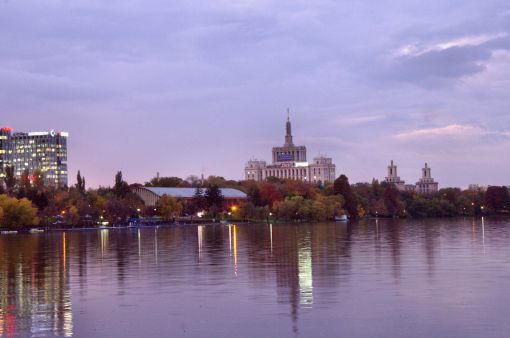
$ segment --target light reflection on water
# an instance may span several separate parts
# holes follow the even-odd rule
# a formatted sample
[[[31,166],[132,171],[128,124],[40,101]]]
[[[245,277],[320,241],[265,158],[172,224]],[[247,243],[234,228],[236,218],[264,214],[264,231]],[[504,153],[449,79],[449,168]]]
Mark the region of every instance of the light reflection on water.
[[[510,327],[505,315],[510,311],[510,297],[507,292],[510,275],[510,221],[495,219],[458,219],[452,220],[402,221],[378,220],[349,225],[339,223],[282,225],[226,225],[111,230],[54,232],[40,234],[0,236],[0,337],[44,337],[48,336],[79,337],[320,337],[506,337]]]

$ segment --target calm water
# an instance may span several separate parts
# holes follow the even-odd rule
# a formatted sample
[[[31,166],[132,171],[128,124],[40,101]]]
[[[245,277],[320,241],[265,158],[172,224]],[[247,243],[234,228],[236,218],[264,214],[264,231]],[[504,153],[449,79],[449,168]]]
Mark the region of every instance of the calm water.
[[[455,219],[451,220],[407,221],[371,221],[354,225],[331,224],[207,226],[89,231],[0,236],[0,336],[15,337],[384,337],[510,337],[510,220]]]

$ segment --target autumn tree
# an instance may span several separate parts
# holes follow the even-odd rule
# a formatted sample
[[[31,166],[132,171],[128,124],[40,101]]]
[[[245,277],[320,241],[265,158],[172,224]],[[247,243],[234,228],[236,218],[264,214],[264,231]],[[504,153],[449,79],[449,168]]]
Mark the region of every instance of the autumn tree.
[[[398,200],[395,189],[392,185],[388,185],[385,190],[384,195],[384,202],[387,210],[389,214],[393,217],[398,216],[402,209],[401,206],[401,202]]]
[[[262,201],[265,205],[269,205],[271,209],[275,202],[283,200],[283,196],[281,192],[279,191],[278,186],[276,183],[268,182],[262,182],[260,186],[260,193]]]
[[[182,211],[183,207],[181,203],[175,198],[167,195],[163,195],[156,203],[156,207],[159,214],[163,219],[164,221],[168,221],[174,219],[180,215]]]
[[[0,195],[0,208],[3,214],[2,219],[2,226],[9,228],[18,228],[24,226],[36,225],[40,222],[37,216],[37,209],[33,207],[32,203],[26,198],[19,199],[5,195]]]
[[[350,217],[354,218],[358,218],[358,206],[357,197],[353,191],[346,176],[342,174],[342,175],[337,178],[334,183],[334,193],[342,195],[345,201],[344,207]]]

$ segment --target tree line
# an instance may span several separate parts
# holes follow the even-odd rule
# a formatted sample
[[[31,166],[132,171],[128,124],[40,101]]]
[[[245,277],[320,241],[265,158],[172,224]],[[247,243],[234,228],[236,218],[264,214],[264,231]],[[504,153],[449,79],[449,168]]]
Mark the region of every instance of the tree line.
[[[340,175],[335,181],[315,184],[293,180],[283,180],[271,177],[264,181],[243,181],[227,180],[219,176],[213,176],[203,179],[193,176],[183,179],[176,177],[156,177],[143,184],[129,184],[124,180],[121,170],[116,174],[111,187],[87,188],[85,178],[78,170],[75,186],[57,188],[46,185],[42,172],[37,170],[31,175],[26,170],[17,180],[13,167],[7,166],[0,187],[0,226],[12,228],[32,225],[55,226],[94,226],[99,223],[124,224],[131,219],[158,217],[165,221],[171,221],[184,216],[192,218],[199,212],[212,219],[227,218],[239,220],[329,221],[340,215],[347,215],[353,219],[365,217],[449,217],[467,215],[479,215],[508,214],[510,210],[510,196],[507,186],[491,186],[486,189],[469,189],[447,188],[425,195],[397,190],[394,185],[374,180],[370,183],[350,184],[346,175]],[[133,187],[187,187],[196,189],[192,199],[185,201],[166,195],[159,199],[155,207],[145,206],[142,200],[133,192]],[[248,198],[235,205],[227,205],[220,188],[234,188],[245,192]]]

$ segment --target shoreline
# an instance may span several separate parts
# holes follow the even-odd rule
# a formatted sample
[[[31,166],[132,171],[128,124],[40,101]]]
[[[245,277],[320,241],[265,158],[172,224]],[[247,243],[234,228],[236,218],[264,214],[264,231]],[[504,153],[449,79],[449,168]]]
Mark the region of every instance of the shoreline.
[[[40,226],[38,227],[23,227],[18,229],[0,228],[0,235],[19,234],[34,234],[48,232],[70,232],[106,230],[125,230],[149,228],[154,229],[162,228],[185,227],[199,225],[207,226],[224,225],[261,224],[261,225],[272,224],[276,225],[281,224],[301,224],[306,223],[310,224],[329,223],[336,223],[340,225],[344,224],[357,224],[363,221],[401,221],[410,220],[410,218],[397,218],[371,217],[354,220],[342,221],[308,221],[298,220],[294,221],[290,220],[237,220],[213,222],[196,222],[149,224],[144,224],[129,226],[76,226],[65,228],[61,227],[57,228]],[[467,216],[445,217],[413,218],[413,220],[442,220],[465,219],[509,219],[510,215],[489,215],[487,216]]]

